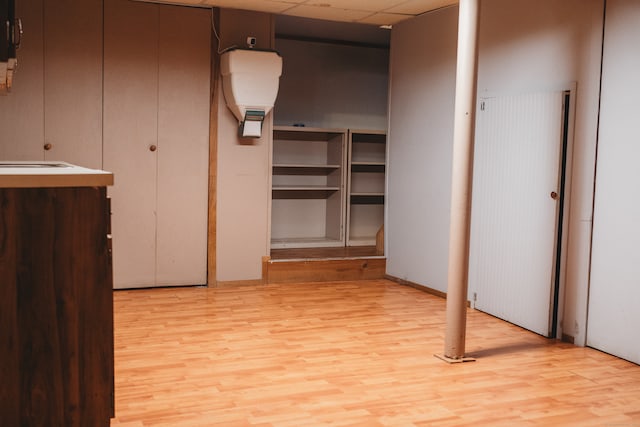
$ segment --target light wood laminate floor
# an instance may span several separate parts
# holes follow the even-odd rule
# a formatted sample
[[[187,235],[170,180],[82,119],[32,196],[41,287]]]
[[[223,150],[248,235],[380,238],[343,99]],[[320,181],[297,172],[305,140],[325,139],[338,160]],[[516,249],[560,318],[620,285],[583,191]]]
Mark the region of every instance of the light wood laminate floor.
[[[251,286],[232,288],[192,288],[116,291],[115,296],[115,348],[116,416],[111,425],[120,427],[147,426],[573,426],[640,426],[640,367],[598,351],[546,339],[477,311],[469,310],[467,333],[467,353],[477,358],[476,362],[449,365],[434,357],[444,347],[445,300],[386,280],[371,281]]]

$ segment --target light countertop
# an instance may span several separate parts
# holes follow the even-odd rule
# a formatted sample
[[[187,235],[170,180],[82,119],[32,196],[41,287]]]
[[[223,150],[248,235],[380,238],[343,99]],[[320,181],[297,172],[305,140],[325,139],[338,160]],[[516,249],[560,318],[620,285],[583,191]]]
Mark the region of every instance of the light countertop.
[[[114,178],[111,172],[86,168],[59,161],[0,161],[0,188],[32,188],[55,187],[96,187],[113,185]]]

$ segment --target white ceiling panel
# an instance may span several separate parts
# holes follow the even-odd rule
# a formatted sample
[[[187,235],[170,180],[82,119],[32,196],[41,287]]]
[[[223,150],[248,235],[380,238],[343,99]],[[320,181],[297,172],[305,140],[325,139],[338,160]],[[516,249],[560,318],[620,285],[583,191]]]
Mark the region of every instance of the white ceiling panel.
[[[353,22],[377,25],[391,25],[429,11],[456,4],[458,0],[139,0],[152,2],[228,8],[249,10],[309,18],[343,22]]]
[[[305,4],[309,5],[326,4],[330,5],[330,8],[368,11],[373,12],[377,12],[385,10],[390,7],[397,6],[407,1],[405,0],[308,0]]]
[[[396,14],[386,13],[376,13],[358,21],[358,22],[364,24],[370,24],[380,26],[393,25],[408,18],[414,17],[411,15]]]
[[[291,8],[282,13],[286,15],[304,17],[311,17],[317,19],[346,22],[358,22],[362,19],[372,15],[372,12],[368,11],[341,9],[333,7],[313,6],[304,4]]]
[[[458,0],[409,0],[388,8],[384,12],[403,14],[416,16],[429,11],[459,3]]]
[[[213,7],[230,8],[272,13],[281,13],[295,6],[295,4],[280,1],[262,0],[199,0],[200,4]],[[178,0],[182,2],[186,0]]]
[[[147,0],[135,0],[138,1],[156,3],[166,4],[173,5],[199,6],[201,4],[202,0],[180,0],[176,1],[170,0],[155,0],[151,1]]]

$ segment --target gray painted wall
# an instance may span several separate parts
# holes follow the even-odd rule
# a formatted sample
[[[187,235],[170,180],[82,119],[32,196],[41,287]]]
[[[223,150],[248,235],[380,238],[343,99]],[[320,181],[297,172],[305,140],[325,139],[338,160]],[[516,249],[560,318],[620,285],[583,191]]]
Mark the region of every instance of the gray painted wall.
[[[604,51],[603,78],[594,215],[592,266],[589,306],[588,345],[625,358],[640,364],[640,345],[637,328],[640,323],[640,312],[637,307],[640,302],[640,204],[640,169],[637,164],[640,153],[640,86],[637,81],[640,74],[640,51],[637,44],[640,39],[640,3],[635,0],[608,0]]]
[[[457,29],[457,6],[429,13],[397,25],[393,29],[391,51],[389,166],[387,209],[387,273],[446,293],[451,161]],[[478,94],[493,93],[509,94],[564,89],[577,85],[577,98],[572,158],[569,163],[570,185],[570,204],[565,268],[566,280],[563,288],[562,331],[574,337],[577,344],[584,344],[586,328],[592,195],[595,158],[603,4],[603,0],[484,0],[481,6]]]
[[[274,125],[290,125],[301,123],[309,127],[387,130],[387,106],[389,53],[387,49],[281,39],[276,39],[276,48],[283,57],[283,75],[281,79],[279,92],[274,111]]]

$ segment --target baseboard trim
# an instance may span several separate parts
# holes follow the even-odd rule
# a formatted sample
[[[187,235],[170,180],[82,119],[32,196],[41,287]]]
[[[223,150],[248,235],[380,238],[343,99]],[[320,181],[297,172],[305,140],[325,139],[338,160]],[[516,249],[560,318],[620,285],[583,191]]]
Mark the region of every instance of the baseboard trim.
[[[215,287],[229,287],[250,286],[263,285],[264,283],[262,279],[257,279],[253,280],[246,280],[224,281],[216,281]]]
[[[446,299],[446,293],[432,288],[409,281],[402,279],[386,274],[385,274],[384,278],[402,285],[408,286],[424,292],[441,298]]]
[[[399,284],[411,287],[421,291],[441,298],[446,299],[447,293],[422,285],[409,281],[385,274],[385,279],[395,282]],[[469,309],[471,306],[470,301],[467,301],[466,305]]]

